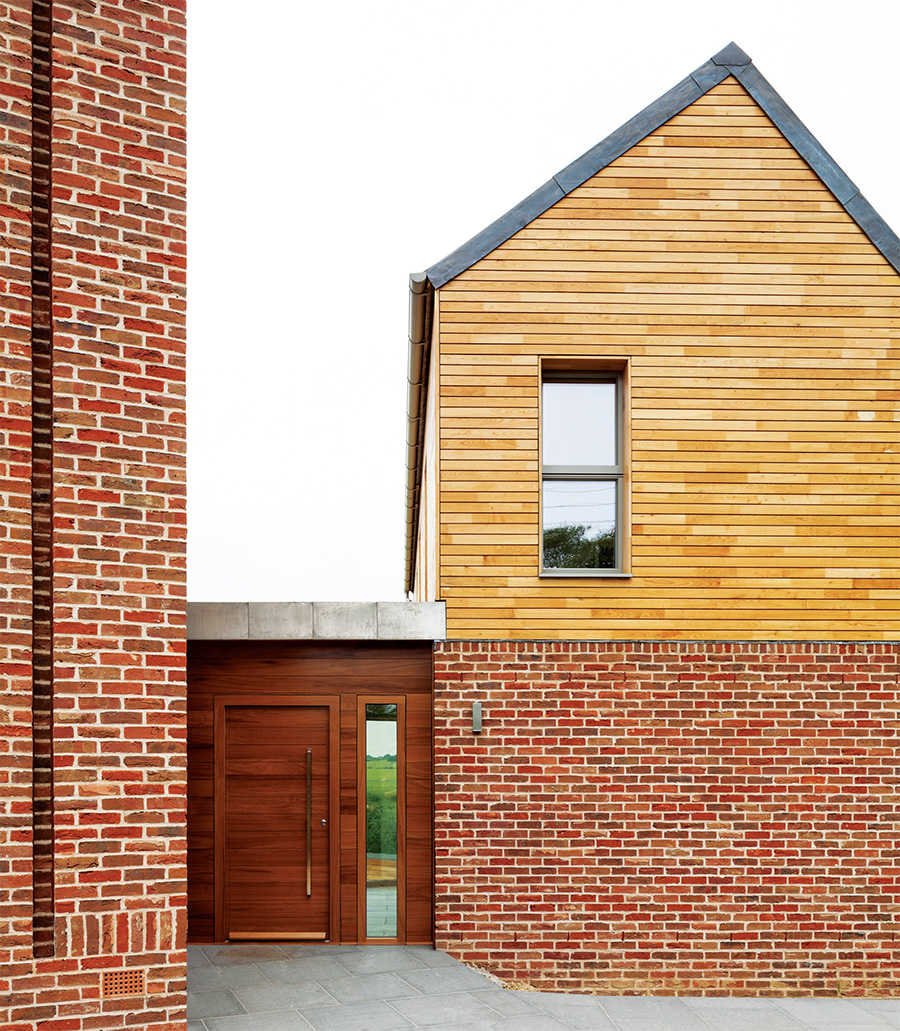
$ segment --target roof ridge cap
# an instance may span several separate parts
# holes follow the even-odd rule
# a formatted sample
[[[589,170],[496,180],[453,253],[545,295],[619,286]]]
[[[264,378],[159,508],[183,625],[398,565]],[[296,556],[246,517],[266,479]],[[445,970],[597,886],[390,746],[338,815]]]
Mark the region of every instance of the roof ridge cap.
[[[741,47],[732,41],[724,48],[711,58],[712,63],[721,66],[742,66],[752,64],[752,60]]]

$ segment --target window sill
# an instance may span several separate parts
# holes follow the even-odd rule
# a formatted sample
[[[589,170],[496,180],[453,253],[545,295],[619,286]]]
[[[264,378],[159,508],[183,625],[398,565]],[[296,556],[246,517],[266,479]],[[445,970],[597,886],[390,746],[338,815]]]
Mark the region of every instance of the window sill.
[[[567,570],[563,569],[542,569],[538,575],[542,578],[581,578],[604,579],[612,578],[621,579],[632,579],[632,573],[614,570],[576,569]]]

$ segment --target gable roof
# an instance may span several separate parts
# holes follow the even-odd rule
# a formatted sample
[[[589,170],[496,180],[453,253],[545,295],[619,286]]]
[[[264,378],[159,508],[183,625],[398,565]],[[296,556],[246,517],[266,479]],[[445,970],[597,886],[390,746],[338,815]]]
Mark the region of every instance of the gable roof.
[[[873,208],[853,183],[753,64],[751,58],[738,46],[732,42],[686,78],[544,184],[473,238],[427,269],[425,276],[434,288],[441,287],[506,241],[526,225],[729,76],[734,75],[797,151],[807,162],[885,258],[900,272],[900,240]]]
[[[412,591],[415,566],[422,451],[424,432],[433,292],[479,261],[559,201],[731,75],[737,79],[890,264],[900,273],[900,240],[755,66],[749,56],[733,41],[653,103],[569,165],[486,228],[424,272],[410,275],[407,465],[406,590]]]

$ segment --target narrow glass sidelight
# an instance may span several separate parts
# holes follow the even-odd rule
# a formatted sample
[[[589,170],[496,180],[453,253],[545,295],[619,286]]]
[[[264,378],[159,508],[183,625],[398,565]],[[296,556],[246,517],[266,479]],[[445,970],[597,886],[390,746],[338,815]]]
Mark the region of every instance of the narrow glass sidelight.
[[[371,938],[397,938],[398,882],[398,781],[397,777],[398,761],[397,704],[365,704],[366,779],[366,937]]]

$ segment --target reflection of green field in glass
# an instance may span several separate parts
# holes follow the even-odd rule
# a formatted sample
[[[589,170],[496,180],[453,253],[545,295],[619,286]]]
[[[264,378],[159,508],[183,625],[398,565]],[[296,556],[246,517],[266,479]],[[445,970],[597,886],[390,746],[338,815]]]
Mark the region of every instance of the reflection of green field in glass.
[[[377,791],[381,794],[393,793],[396,797],[397,767],[396,760],[382,757],[375,758],[367,756],[366,760],[367,776],[367,791]]]
[[[366,757],[366,850],[368,854],[396,855],[397,849],[397,766],[396,759]]]

